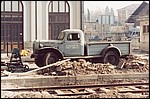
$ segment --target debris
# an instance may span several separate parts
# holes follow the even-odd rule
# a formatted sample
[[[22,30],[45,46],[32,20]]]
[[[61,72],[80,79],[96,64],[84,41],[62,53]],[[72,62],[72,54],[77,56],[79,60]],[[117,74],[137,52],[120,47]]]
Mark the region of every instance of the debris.
[[[59,61],[55,63],[49,65],[39,68],[29,71],[25,73],[19,75],[25,75],[30,74],[37,71],[49,68],[56,65],[57,67],[57,65],[61,65],[63,63],[70,60],[71,59],[67,59],[65,60]]]
[[[144,66],[145,64],[145,62],[138,61],[138,64]]]
[[[122,69],[124,67],[125,61],[124,59],[121,59],[117,67],[117,68]]]
[[[5,70],[3,71],[1,71],[1,75],[3,76],[7,76],[11,75],[11,72],[9,72]]]
[[[96,71],[97,69],[98,68],[91,67],[87,67],[86,70],[91,70]]]

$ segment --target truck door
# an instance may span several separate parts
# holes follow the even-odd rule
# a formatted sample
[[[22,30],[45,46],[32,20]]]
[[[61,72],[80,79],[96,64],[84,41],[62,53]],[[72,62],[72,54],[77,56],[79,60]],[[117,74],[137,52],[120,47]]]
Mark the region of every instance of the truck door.
[[[83,51],[83,46],[81,44],[81,35],[78,33],[69,33],[66,37],[66,39],[64,45],[64,55],[67,56],[80,56],[84,54]]]

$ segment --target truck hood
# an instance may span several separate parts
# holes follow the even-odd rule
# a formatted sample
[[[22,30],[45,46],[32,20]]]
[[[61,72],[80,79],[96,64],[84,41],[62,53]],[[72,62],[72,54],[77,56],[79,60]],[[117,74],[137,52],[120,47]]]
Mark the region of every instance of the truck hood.
[[[35,47],[36,50],[39,46],[39,43],[41,48],[44,47],[53,47],[57,48],[60,43],[64,41],[61,40],[42,40],[38,41],[34,41]],[[38,46],[37,47],[37,45],[38,45]]]
[[[41,40],[39,43],[43,45],[45,47],[56,47],[63,41],[59,40]]]

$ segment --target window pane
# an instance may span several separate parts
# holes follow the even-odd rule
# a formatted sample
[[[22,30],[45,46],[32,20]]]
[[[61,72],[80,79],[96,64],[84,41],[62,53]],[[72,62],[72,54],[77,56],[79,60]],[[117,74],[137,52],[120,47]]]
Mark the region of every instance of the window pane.
[[[61,12],[65,12],[65,2],[63,1],[59,1],[59,5],[60,3],[59,8],[60,8],[59,11]]]
[[[143,26],[143,33],[147,32],[146,31],[146,26]]]
[[[11,1],[5,1],[5,11],[11,11]]]
[[[18,11],[18,1],[12,1],[12,11]]]
[[[53,12],[58,12],[58,1],[53,1]]]

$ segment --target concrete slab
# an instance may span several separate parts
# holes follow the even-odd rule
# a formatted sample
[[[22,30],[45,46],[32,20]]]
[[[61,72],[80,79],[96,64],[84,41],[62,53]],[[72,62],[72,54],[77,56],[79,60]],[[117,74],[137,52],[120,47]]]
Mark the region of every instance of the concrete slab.
[[[134,73],[136,74],[132,73],[134,74],[106,74],[92,75],[88,75],[72,76],[49,76],[37,75],[23,76],[19,76],[17,77],[16,75],[12,75],[7,77],[1,77],[1,89],[4,88],[12,88],[12,86],[18,87],[35,87],[39,86],[37,87],[44,86],[60,86],[76,84],[81,83],[91,83],[89,82],[94,83],[99,82],[103,80],[109,81],[111,79],[132,79],[141,78],[145,78],[149,79],[149,73],[144,73],[146,74],[140,73]],[[11,86],[9,86],[10,84]]]

